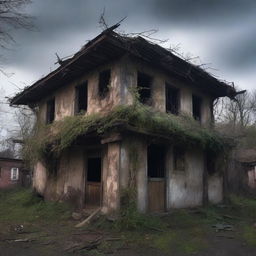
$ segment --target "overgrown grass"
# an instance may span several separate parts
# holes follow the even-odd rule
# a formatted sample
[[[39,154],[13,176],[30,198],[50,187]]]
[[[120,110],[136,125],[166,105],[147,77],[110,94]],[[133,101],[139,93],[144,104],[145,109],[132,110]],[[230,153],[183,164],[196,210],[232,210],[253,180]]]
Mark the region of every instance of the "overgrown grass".
[[[34,161],[42,158],[45,153],[53,153],[57,155],[70,146],[79,136],[84,135],[91,131],[96,131],[99,135],[110,130],[117,129],[119,124],[135,128],[139,132],[146,132],[154,134],[156,136],[163,136],[176,144],[191,146],[198,146],[213,152],[223,151],[228,144],[226,139],[212,129],[206,128],[202,126],[192,118],[187,116],[177,116],[170,114],[158,112],[147,106],[138,103],[130,106],[122,105],[115,107],[109,114],[99,114],[70,116],[46,126],[45,125],[37,126],[34,136],[28,139],[25,144],[24,151],[24,157]]]
[[[24,222],[33,222],[37,221],[56,222],[62,220],[67,220],[70,216],[70,207],[64,203],[48,202],[43,201],[42,199],[33,194],[31,190],[18,188],[20,189],[15,189],[0,191],[0,223],[18,223],[20,224]]]
[[[234,196],[230,196],[230,204],[221,205],[217,206],[211,205],[194,209],[182,209],[172,210],[171,214],[160,216],[156,216],[140,214],[131,207],[125,210],[120,219],[113,224],[109,224],[109,228],[117,227],[117,231],[121,232],[123,239],[129,244],[143,248],[149,246],[169,255],[174,255],[178,253],[189,255],[195,254],[207,248],[211,243],[211,238],[217,236],[215,225],[220,224],[228,224],[234,226],[234,231],[225,231],[226,236],[233,236],[243,241],[248,245],[252,246],[256,246],[256,229],[253,225],[256,220],[255,209],[256,211],[256,203],[254,199]]]

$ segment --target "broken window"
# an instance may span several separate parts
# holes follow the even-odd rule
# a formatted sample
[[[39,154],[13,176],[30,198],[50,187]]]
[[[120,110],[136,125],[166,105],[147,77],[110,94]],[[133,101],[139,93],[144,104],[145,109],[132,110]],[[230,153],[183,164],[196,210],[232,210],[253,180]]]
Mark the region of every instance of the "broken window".
[[[185,153],[184,149],[177,147],[175,147],[173,151],[173,165],[174,171],[185,171]]]
[[[11,168],[11,180],[18,180],[19,178],[19,169],[17,168]]]
[[[47,101],[46,119],[46,123],[49,124],[53,122],[55,118],[55,98],[53,98]]]
[[[164,178],[165,176],[165,149],[163,146],[155,145],[150,145],[148,148],[147,156],[148,168],[148,177],[153,178]]]
[[[192,101],[193,115],[194,119],[198,121],[201,121],[201,111],[202,99],[200,97],[193,95],[192,97]]]
[[[176,88],[172,87],[168,84],[166,84],[166,112],[173,113],[171,114],[177,115],[179,112],[179,90]]]
[[[75,114],[78,114],[82,112],[86,112],[87,111],[88,95],[87,97],[88,92],[87,81],[82,84],[76,87],[75,104]]]
[[[151,93],[152,77],[146,74],[139,72],[137,74],[137,85],[139,96],[139,101],[144,104],[149,104],[150,106]]]
[[[101,158],[88,158],[88,164],[87,169],[88,167],[87,174],[87,181],[90,182],[101,182]]]
[[[101,72],[100,71],[99,78],[99,96],[102,98],[104,98],[107,94],[109,91],[111,80],[111,70],[105,70]]]

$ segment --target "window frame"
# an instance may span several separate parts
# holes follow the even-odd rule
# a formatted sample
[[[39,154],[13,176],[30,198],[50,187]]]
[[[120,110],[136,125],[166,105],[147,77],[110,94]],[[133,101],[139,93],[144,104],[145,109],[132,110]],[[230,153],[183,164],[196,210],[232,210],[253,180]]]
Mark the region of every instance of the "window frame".
[[[11,170],[11,179],[12,181],[16,181],[19,180],[19,168],[17,167],[12,167]],[[16,172],[16,173],[14,176],[14,169]],[[13,177],[15,176],[15,178]]]
[[[87,80],[85,81],[84,82],[80,84],[75,87],[75,96],[74,113],[75,115],[79,115],[80,114],[84,111],[85,112],[87,112],[88,106],[88,82]],[[85,105],[85,109],[84,109],[78,106],[80,106],[80,96],[81,90],[84,86],[86,92],[84,96],[85,96],[84,100],[86,100]]]
[[[51,97],[53,98],[48,99],[46,103],[46,124],[50,124],[54,122],[55,118],[55,97]]]
[[[109,93],[111,84],[112,72],[110,68],[109,69],[105,69],[100,72],[99,71],[98,78],[98,94],[101,99],[107,98],[106,97]],[[106,80],[108,80],[108,82],[106,85]],[[105,78],[108,77],[108,79]]]
[[[199,95],[192,94],[192,112],[193,118],[197,121],[201,123],[202,119],[202,104],[203,100],[202,97],[198,96]],[[198,113],[195,112],[199,111],[198,112]],[[199,112],[199,116],[198,114]]]
[[[165,91],[166,109],[166,113],[170,113],[174,115],[179,115],[180,109],[180,102],[181,104],[180,95],[180,89],[171,85],[170,83],[166,82],[165,85]],[[168,99],[169,93],[168,95],[168,90],[172,91],[176,94],[175,97],[175,103],[173,104],[168,104],[169,100]],[[174,106],[175,104],[175,109],[168,109],[168,105]]]
[[[147,105],[151,105],[152,93],[152,86],[154,78],[154,77],[145,72],[137,71],[137,90],[138,88],[139,101],[143,104]],[[148,87],[143,86],[143,85],[144,84],[140,85],[140,77],[141,75],[141,80],[148,80]],[[142,97],[143,92],[144,93],[149,95],[146,97]],[[149,93],[147,93],[147,90],[149,90]]]

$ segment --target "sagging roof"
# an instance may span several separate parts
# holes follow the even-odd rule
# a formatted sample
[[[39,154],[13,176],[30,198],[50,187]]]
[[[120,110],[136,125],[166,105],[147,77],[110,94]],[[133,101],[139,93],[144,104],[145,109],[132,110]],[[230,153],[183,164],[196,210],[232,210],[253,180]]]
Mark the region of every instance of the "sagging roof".
[[[162,70],[183,81],[188,82],[192,85],[197,87],[201,90],[206,91],[216,97],[228,96],[233,97],[236,93],[234,88],[226,83],[219,80],[214,77],[201,68],[188,62],[177,56],[169,50],[166,49],[158,45],[148,41],[141,37],[131,37],[123,36],[113,31],[118,26],[114,26],[104,31],[95,38],[89,42],[71,58],[63,61],[62,65],[55,70],[25,89],[10,100],[10,105],[29,105],[37,102],[57,89],[63,86],[89,71],[111,60],[117,59],[127,53],[141,60],[158,69]]]

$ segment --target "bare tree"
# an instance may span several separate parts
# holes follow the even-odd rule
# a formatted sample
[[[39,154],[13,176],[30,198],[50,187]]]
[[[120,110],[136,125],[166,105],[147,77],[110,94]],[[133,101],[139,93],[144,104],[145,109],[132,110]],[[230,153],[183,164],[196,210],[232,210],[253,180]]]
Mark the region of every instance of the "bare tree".
[[[32,20],[30,16],[22,12],[23,8],[28,5],[32,1],[30,0],[0,0],[0,46],[6,48],[6,46],[10,41],[13,42],[15,41],[12,35],[12,30],[14,29],[18,29],[23,28],[28,29],[32,28]]]
[[[250,125],[255,124],[256,104],[256,91],[252,92],[247,91],[245,92],[236,96],[236,97],[232,99],[228,98],[224,98],[220,100],[218,100],[215,104],[215,120],[218,122],[229,124],[234,127],[239,128],[241,128],[246,127]]]

